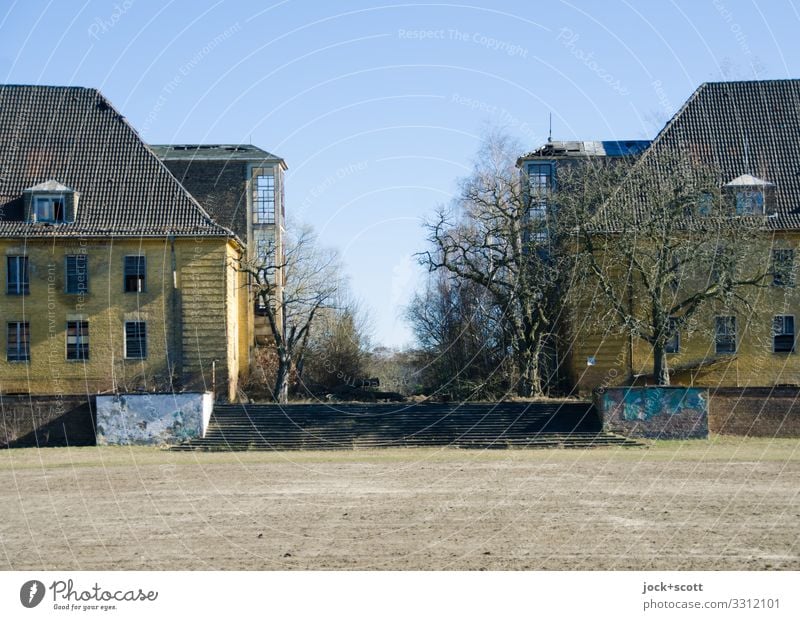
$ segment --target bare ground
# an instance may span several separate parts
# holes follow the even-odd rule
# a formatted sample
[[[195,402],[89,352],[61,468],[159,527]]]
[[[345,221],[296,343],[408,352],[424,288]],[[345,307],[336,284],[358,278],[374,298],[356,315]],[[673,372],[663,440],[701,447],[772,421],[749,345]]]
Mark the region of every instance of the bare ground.
[[[717,439],[709,441],[656,443],[645,449],[545,450],[480,451],[420,449],[324,453],[174,453],[145,448],[104,448],[7,450],[0,452],[0,569],[28,570],[181,569],[728,569],[800,569],[800,440]]]

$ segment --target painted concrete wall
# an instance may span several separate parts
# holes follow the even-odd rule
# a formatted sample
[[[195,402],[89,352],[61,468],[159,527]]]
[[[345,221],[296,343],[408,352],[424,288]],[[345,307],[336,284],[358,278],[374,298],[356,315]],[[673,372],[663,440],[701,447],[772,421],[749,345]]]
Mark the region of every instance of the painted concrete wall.
[[[182,393],[180,394],[136,394],[105,396],[97,396],[96,410],[97,422],[97,445],[171,445],[204,435],[213,406],[212,394],[208,393]]]
[[[671,439],[708,438],[708,393],[706,389],[682,387],[627,387],[601,390],[595,394],[596,406],[602,418],[604,430],[620,433],[633,437]]]

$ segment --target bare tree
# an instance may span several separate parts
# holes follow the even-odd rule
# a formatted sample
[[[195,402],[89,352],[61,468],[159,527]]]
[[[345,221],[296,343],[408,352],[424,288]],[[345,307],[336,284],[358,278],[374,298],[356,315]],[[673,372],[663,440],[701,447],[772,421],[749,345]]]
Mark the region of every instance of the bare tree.
[[[485,291],[501,315],[511,363],[513,391],[521,396],[540,395],[548,389],[546,362],[548,347],[555,337],[558,301],[563,290],[563,260],[568,257],[561,251],[561,228],[555,213],[547,207],[550,188],[541,186],[533,191],[514,164],[520,148],[505,136],[491,135],[484,142],[471,175],[462,181],[460,191],[451,208],[441,208],[427,228],[432,249],[419,255],[421,261],[431,271],[444,270],[461,280],[470,281]]]
[[[287,403],[292,370],[302,365],[315,319],[321,309],[333,305],[342,282],[341,276],[342,268],[336,251],[319,247],[316,235],[309,226],[287,231],[282,255],[276,246],[271,245],[251,258],[240,262],[240,269],[250,275],[251,289],[261,312],[266,318],[276,351],[277,363],[274,397],[279,403]]]
[[[724,191],[717,170],[694,159],[683,150],[661,149],[647,153],[639,162],[600,165],[595,162],[559,168],[556,207],[572,215],[577,240],[576,253],[584,287],[575,288],[575,310],[593,318],[595,325],[613,326],[646,342],[652,348],[654,381],[659,385],[669,385],[670,379],[667,357],[668,343],[680,333],[695,330],[696,318],[705,309],[717,306],[731,309],[738,306],[754,311],[745,290],[762,285],[768,270],[756,253],[764,218],[737,213],[731,196]]]
[[[368,321],[367,315],[358,303],[346,297],[345,291],[340,291],[333,306],[321,308],[315,319],[315,325],[304,354],[304,363],[298,367],[298,380],[308,392],[315,393],[332,391],[344,387],[356,389],[367,376],[366,368],[369,348]]]
[[[507,349],[504,337],[502,314],[492,302],[491,296],[480,286],[469,280],[457,278],[445,270],[438,270],[429,275],[425,288],[416,294],[405,310],[405,316],[413,331],[420,349],[418,375],[424,391],[429,394],[439,394],[461,399],[486,398],[491,400],[500,397],[509,390]]]

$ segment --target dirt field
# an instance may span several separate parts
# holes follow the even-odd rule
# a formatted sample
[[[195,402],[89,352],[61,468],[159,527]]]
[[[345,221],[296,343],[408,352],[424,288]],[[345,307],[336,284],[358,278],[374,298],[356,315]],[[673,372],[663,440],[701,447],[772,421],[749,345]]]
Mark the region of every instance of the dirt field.
[[[767,569],[800,569],[800,440],[720,440],[706,442],[662,443],[643,449],[461,451],[457,450],[391,450],[374,452],[201,454],[165,452],[153,449],[97,448],[0,451],[0,569]]]

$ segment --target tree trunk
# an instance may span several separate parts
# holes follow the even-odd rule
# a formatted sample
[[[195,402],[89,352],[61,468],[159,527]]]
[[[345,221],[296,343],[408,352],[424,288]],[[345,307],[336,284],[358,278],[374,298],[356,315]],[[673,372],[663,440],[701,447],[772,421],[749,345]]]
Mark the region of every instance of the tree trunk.
[[[653,375],[657,386],[670,386],[670,379],[666,353],[664,345],[665,344],[657,342],[653,347],[654,369]]]
[[[288,400],[289,374],[290,376],[291,361],[288,356],[279,354],[278,357],[278,366],[276,374],[276,379],[274,393],[274,397],[277,402],[281,404],[286,404]]]
[[[540,364],[541,344],[533,345],[525,345],[524,350],[520,353],[521,362],[519,370],[520,376],[520,380],[518,390],[518,395],[522,397],[537,397],[543,395],[543,388],[541,379]]]

